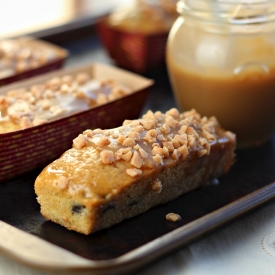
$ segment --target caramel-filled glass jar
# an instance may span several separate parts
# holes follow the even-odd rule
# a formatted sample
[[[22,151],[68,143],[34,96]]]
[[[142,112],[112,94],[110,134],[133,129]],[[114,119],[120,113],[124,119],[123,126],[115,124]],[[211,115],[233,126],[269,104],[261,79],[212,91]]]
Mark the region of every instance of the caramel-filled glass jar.
[[[270,137],[275,127],[275,1],[252,0],[248,1],[241,0],[237,1],[227,0],[216,1],[212,0],[180,0],[178,4],[178,11],[180,15],[172,27],[167,44],[167,53],[166,57],[169,74],[175,97],[179,107],[182,111],[194,108],[203,115],[210,116],[216,116],[223,127],[236,133],[237,137],[238,147],[248,147],[260,145]]]

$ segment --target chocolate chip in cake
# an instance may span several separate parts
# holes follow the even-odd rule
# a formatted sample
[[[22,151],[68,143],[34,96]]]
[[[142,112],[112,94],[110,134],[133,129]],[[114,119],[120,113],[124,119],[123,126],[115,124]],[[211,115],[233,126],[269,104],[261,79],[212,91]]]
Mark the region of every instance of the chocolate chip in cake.
[[[81,214],[86,207],[84,205],[78,204],[76,204],[72,206],[72,213],[75,214]]]

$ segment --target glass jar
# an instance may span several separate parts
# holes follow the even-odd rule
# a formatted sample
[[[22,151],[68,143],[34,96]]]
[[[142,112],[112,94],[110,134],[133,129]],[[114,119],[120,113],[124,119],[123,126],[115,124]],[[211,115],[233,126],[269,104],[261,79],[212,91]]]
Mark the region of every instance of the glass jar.
[[[216,116],[222,126],[236,134],[238,147],[247,147],[260,145],[270,137],[275,127],[275,6],[274,1],[254,0],[249,1],[241,0],[237,1],[227,0],[216,1],[212,0],[182,0],[177,3],[180,15],[172,27],[167,44],[167,51],[166,55],[168,70],[175,97],[179,107],[182,111],[194,108],[204,116]]]

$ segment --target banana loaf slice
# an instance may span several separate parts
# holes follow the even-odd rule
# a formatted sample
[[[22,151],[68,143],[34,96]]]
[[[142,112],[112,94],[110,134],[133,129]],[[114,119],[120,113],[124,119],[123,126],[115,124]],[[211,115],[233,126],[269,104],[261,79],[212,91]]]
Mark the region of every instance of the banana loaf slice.
[[[236,142],[234,134],[221,128],[215,117],[208,118],[202,117],[194,110],[186,112],[180,114],[177,109],[173,108],[165,113],[148,111],[142,118],[130,121],[126,119],[121,127],[107,130],[98,129],[85,131],[73,140],[73,147],[67,151],[59,158],[45,168],[37,178],[35,182],[35,191],[37,195],[37,199],[41,206],[41,212],[44,217],[57,223],[71,230],[86,234],[105,228],[146,211],[154,206],[168,202],[185,193],[200,187],[208,181],[215,179],[222,174],[228,171],[234,161],[234,153]]]

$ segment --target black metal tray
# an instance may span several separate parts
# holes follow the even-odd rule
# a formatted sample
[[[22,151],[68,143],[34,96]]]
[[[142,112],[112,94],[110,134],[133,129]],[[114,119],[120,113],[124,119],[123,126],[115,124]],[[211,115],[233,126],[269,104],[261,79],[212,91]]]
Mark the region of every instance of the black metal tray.
[[[272,139],[261,147],[236,152],[236,162],[230,171],[220,178],[219,184],[208,186],[185,195],[169,203],[156,207],[141,215],[124,221],[108,229],[86,236],[66,229],[45,219],[41,216],[34,192],[33,183],[40,170],[35,170],[16,179],[0,184],[0,220],[5,223],[0,223],[0,250],[9,256],[24,263],[43,269],[66,271],[88,271],[96,273],[112,273],[126,271],[140,267],[155,259],[192,242],[210,233],[243,214],[275,198],[275,134]],[[57,258],[53,260],[47,254],[38,259],[35,254],[24,256],[24,251],[29,248],[25,245],[17,244],[18,238],[22,238],[21,230],[27,233],[22,235],[27,241],[28,237],[35,247],[46,244],[41,239],[55,245],[52,250],[66,249],[61,253],[73,252],[72,256],[77,255],[81,257],[79,263],[67,262]],[[165,215],[170,212],[181,214],[182,220],[176,223],[165,220]],[[12,232],[10,245],[6,243],[7,231]],[[13,226],[19,230],[14,230]]]

